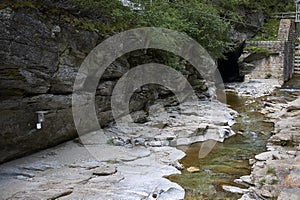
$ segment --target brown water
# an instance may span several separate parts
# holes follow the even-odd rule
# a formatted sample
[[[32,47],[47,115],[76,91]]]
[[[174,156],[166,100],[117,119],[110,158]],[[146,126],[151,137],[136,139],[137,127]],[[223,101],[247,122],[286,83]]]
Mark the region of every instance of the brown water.
[[[185,146],[177,147],[186,153],[186,157],[179,161],[187,168],[191,166],[200,168],[200,171],[195,173],[190,173],[186,170],[183,170],[181,175],[173,175],[168,178],[182,186],[186,191],[186,195],[185,199],[195,200],[202,199],[238,199],[241,195],[234,194],[227,192],[222,189],[222,185],[228,185],[237,186],[243,188],[243,185],[239,185],[233,182],[236,178],[245,175],[249,175],[251,167],[248,162],[249,158],[253,158],[258,153],[265,151],[266,147],[266,142],[269,137],[273,129],[273,124],[265,122],[265,117],[258,112],[263,108],[263,104],[262,100],[265,98],[253,100],[252,99],[239,97],[233,93],[227,93],[227,104],[235,110],[239,112],[240,116],[236,119],[237,123],[232,128],[238,134],[224,141],[224,143],[217,143],[214,148],[205,158],[201,159],[198,158],[198,154],[202,143],[196,143],[189,146]],[[284,98],[291,101],[295,96],[299,95],[300,83],[300,77],[296,77],[288,82],[283,88],[276,91],[273,96],[280,98]]]

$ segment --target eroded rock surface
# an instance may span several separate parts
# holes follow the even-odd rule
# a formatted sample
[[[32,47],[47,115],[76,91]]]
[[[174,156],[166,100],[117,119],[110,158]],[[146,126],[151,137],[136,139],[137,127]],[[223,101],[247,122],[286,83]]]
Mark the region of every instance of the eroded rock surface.
[[[148,122],[141,124],[135,124],[124,126],[113,125],[101,131],[97,131],[86,134],[77,139],[26,157],[2,164],[0,173],[1,179],[0,183],[1,197],[5,199],[33,198],[40,199],[126,199],[183,199],[185,193],[182,187],[168,180],[164,176],[179,173],[183,166],[177,161],[186,155],[175,147],[179,144],[188,144],[209,139],[220,142],[234,134],[229,125],[234,119],[236,112],[228,108],[225,104],[215,101],[186,102],[179,106],[166,106],[169,100],[158,100],[154,105],[150,106],[150,113]]]
[[[267,101],[264,113],[275,123],[274,135],[269,140],[267,147],[268,152],[264,152],[255,156],[256,160],[252,167],[252,171],[250,177],[242,181],[250,186],[248,194],[243,195],[242,199],[271,199],[273,198],[285,200],[286,199],[295,200],[299,199],[300,193],[300,144],[298,139],[300,136],[300,111],[299,107],[300,99],[299,96],[297,99],[289,103],[280,102],[274,103],[275,99]],[[252,184],[248,184],[250,180]]]

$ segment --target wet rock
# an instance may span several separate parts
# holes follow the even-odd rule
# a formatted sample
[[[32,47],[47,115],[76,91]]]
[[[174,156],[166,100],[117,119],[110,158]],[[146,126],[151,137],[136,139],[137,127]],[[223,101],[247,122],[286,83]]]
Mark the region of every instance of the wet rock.
[[[225,84],[231,88],[235,88],[235,91],[239,94],[237,95],[253,97],[255,98],[265,96],[272,93],[275,89],[281,86],[278,81],[279,80],[271,79],[255,79],[257,80],[252,80],[248,82],[238,83],[233,83]]]

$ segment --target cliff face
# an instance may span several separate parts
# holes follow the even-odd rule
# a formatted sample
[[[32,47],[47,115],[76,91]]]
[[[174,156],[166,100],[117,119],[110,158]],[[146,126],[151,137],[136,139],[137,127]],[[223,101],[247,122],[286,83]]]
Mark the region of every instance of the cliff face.
[[[73,123],[71,109],[71,95],[73,82],[77,71],[83,59],[102,37],[94,32],[82,30],[78,30],[71,26],[59,24],[59,16],[48,16],[38,11],[31,8],[26,8],[12,9],[8,7],[0,11],[0,58],[0,88],[1,98],[0,115],[1,145],[2,149],[0,157],[0,162],[31,151],[49,146],[75,137],[76,133]],[[41,130],[36,130],[37,116],[35,111],[48,110]]]
[[[79,10],[63,1],[56,1],[46,0],[39,6],[27,4],[22,1],[17,6],[5,5],[0,5],[0,109],[0,144],[2,148],[0,155],[0,163],[34,151],[58,144],[76,137],[77,133],[74,126],[71,105],[73,85],[77,72],[82,62],[91,50],[107,37],[101,30],[90,31],[89,26],[79,19],[89,20],[95,17],[103,23],[109,23],[107,18],[102,20],[101,15]],[[148,51],[146,54],[142,52],[134,52],[129,55],[125,55],[118,59],[107,69],[99,83],[95,98],[99,123],[103,126],[113,121],[110,102],[110,97],[114,86],[120,77],[130,68],[140,64],[152,62],[160,62],[164,59],[155,52]],[[135,93],[131,100],[130,107],[132,112],[140,111],[132,116],[137,122],[147,121],[147,106],[155,99],[170,96],[170,92],[158,86],[148,85]],[[203,81],[192,67],[187,66],[183,73],[202,97],[209,96],[203,91],[207,89]],[[246,37],[251,37],[252,32],[237,26],[233,38],[240,42]],[[38,117],[36,111],[49,111],[45,115],[45,119],[40,130],[36,128]]]
[[[245,41],[246,41],[254,37],[258,31],[260,27],[262,27],[266,19],[266,16],[261,8],[257,8],[257,10],[251,10],[251,9],[241,5],[236,9],[238,14],[243,20],[232,22],[233,26],[234,25],[231,31],[231,38],[234,43],[234,48],[232,52],[228,52],[224,55],[227,59],[218,59],[218,68],[222,76],[224,82],[229,82],[240,81],[244,79],[240,74],[239,70],[238,60],[242,53],[245,45]]]
[[[73,85],[77,72],[82,62],[91,50],[105,38],[100,31],[91,31],[79,28],[62,20],[61,12],[70,12],[64,4],[43,5],[43,9],[38,9],[32,6],[6,7],[0,10],[0,92],[1,96],[0,107],[0,144],[2,148],[0,156],[0,163],[16,157],[58,144],[76,137],[77,133],[74,126],[71,105]],[[110,104],[110,97],[114,86],[118,80],[129,68],[143,63],[160,61],[155,52],[145,55],[141,52],[134,52],[130,55],[126,55],[119,58],[105,71],[99,83],[95,98],[97,112],[100,125],[106,125],[113,120]],[[170,92],[158,86],[149,85],[136,92],[131,99],[130,107],[132,112],[140,110],[148,110],[144,107],[155,99],[169,96]],[[191,69],[185,72],[189,80],[193,81],[199,91],[205,91],[206,87],[201,80],[197,81],[199,77]],[[40,130],[35,127],[38,121],[37,111],[49,111],[45,115],[45,119]],[[146,121],[147,112],[140,111],[132,117],[139,122]]]
[[[265,14],[261,8],[257,8],[256,10],[253,10],[242,5],[237,8],[237,12],[240,17],[243,20],[236,20],[239,22],[233,22],[234,26],[235,25],[231,32],[231,37],[235,42],[240,43],[255,36],[255,35],[259,29],[264,24],[266,19],[266,15]]]

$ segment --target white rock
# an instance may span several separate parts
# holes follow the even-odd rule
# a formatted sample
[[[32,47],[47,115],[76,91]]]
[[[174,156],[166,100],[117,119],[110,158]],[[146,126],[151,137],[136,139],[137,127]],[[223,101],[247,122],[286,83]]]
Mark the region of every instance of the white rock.
[[[257,200],[253,198],[251,198],[249,194],[245,194],[238,200]]]
[[[262,168],[265,166],[265,162],[255,162],[257,163],[253,166],[256,166]]]
[[[275,155],[275,158],[277,154],[278,156],[278,152],[276,151],[270,151],[268,152],[264,152],[255,156],[255,159],[261,161],[272,160],[274,157]]]
[[[250,191],[247,189],[243,189],[238,187],[232,186],[222,186],[222,188],[226,191],[239,194],[245,194],[245,193]]]
[[[256,160],[254,159],[249,159],[249,164],[252,165],[256,163]]]
[[[250,175],[248,175],[240,177],[241,180],[246,183],[252,185],[254,184],[252,180]]]

